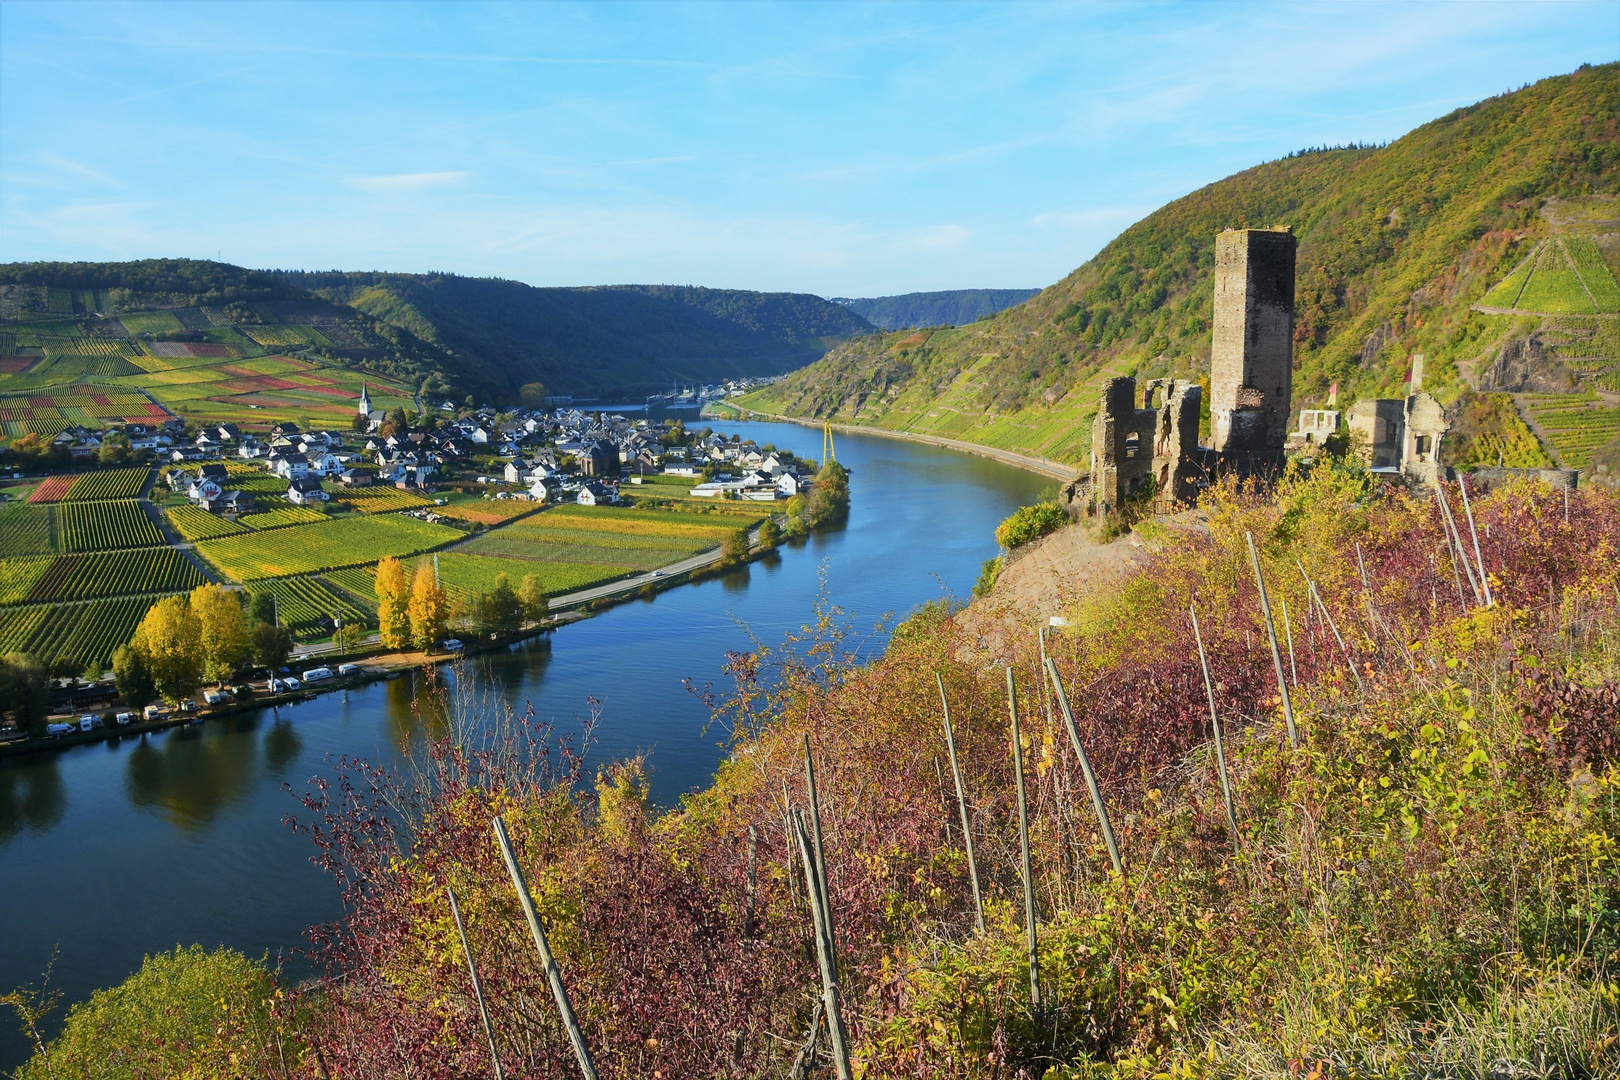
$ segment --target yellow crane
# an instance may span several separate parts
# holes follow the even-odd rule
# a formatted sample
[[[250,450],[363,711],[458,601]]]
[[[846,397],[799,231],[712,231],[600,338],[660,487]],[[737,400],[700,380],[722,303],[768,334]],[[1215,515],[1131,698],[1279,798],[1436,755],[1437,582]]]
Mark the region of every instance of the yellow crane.
[[[823,464],[836,461],[832,426],[830,421],[824,421],[823,430],[823,447],[822,452]]]

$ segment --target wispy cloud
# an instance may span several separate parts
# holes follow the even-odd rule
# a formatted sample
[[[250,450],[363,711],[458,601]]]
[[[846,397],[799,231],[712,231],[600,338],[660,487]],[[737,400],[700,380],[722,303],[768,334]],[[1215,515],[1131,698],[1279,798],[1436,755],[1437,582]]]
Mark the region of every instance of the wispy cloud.
[[[359,190],[375,193],[387,193],[418,190],[460,181],[472,174],[465,171],[440,171],[389,175],[349,177],[344,181],[350,186]]]
[[[91,167],[47,151],[40,153],[40,160],[46,164],[61,170],[66,170],[97,181],[108,186],[117,187],[122,186],[117,180]]]

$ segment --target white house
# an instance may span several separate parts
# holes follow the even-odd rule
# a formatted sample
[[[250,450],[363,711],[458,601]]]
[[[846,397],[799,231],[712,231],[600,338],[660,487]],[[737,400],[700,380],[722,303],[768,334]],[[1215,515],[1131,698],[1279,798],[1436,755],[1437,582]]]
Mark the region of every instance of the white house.
[[[580,491],[577,497],[577,502],[582,505],[589,506],[612,505],[618,502],[618,496],[609,488],[599,482],[593,481],[586,484]]]
[[[290,482],[286,494],[288,501],[296,505],[306,505],[313,503],[329,501],[330,497],[322,486],[319,478],[311,475],[295,476]]]

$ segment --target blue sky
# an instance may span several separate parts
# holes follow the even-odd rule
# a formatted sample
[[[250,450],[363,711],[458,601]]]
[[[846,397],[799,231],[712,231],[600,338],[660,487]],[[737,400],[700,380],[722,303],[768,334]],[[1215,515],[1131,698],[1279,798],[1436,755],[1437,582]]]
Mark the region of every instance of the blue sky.
[[[1061,278],[1131,222],[1163,203],[1247,166],[1311,144],[1389,140],[1457,106],[1620,54],[1620,2],[1603,3],[763,5],[0,4],[0,260],[207,256],[256,267],[436,270],[514,278],[538,285],[661,282],[861,296],[940,288],[1042,286]]]

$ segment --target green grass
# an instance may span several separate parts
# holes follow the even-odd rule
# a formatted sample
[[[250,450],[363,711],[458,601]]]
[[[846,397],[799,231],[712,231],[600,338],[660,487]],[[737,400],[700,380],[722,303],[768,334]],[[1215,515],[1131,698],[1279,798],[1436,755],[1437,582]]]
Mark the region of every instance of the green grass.
[[[133,335],[146,333],[155,334],[185,331],[184,325],[172,311],[158,310],[119,315],[119,320],[128,332]]]
[[[406,556],[442,545],[463,535],[458,530],[399,515],[374,515],[326,521],[199,542],[198,550],[224,573],[240,582],[310,573],[374,562],[385,556]]]
[[[498,558],[452,552],[439,555],[441,580],[448,590],[464,596],[489,591],[494,585],[497,575],[505,572],[513,589],[520,587],[525,576],[534,575],[542,590],[552,597],[623,577],[626,572],[623,567],[612,565],[593,565],[570,563],[552,563],[530,560]],[[413,565],[408,572],[415,572]]]

